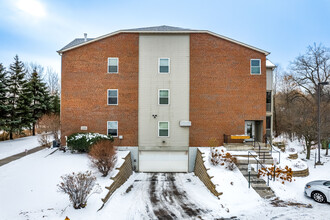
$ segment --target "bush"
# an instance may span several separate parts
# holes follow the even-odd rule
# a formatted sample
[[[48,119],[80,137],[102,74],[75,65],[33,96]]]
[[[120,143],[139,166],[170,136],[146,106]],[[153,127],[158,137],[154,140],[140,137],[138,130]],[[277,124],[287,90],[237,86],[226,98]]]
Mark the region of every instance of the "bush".
[[[292,182],[292,176],[293,174],[292,169],[287,166],[286,165],[284,169],[282,169],[278,167],[273,166],[271,167],[263,168],[259,169],[258,174],[258,176],[267,176],[274,175],[274,169],[275,171],[275,178],[277,181],[281,181],[282,184],[285,184],[285,181],[290,182]]]
[[[87,203],[87,198],[88,196],[91,192],[95,185],[95,182],[96,178],[92,175],[90,171],[86,171],[87,172],[83,173],[80,172],[76,174],[74,173],[61,176],[62,181],[59,185],[58,183],[59,191],[65,193],[69,195],[70,202],[72,202],[74,209],[78,209],[86,207]]]
[[[92,145],[97,143],[98,141],[103,140],[108,140],[113,141],[113,137],[97,133],[75,133],[67,137],[67,144],[68,148],[72,151],[85,152],[89,152]]]
[[[216,148],[211,148],[210,159],[211,164],[212,164],[215,166],[219,165],[224,166],[225,166],[226,169],[233,170],[236,168],[237,159],[230,154],[231,153],[225,152],[222,148],[220,151]]]
[[[58,141],[59,139],[60,122],[60,118],[59,115],[55,114],[45,114],[39,119],[37,125],[37,129],[38,133],[47,133],[51,132],[53,134],[54,138],[54,140]]]
[[[115,148],[113,146],[112,142],[108,140],[101,140],[92,146],[90,151],[89,154],[92,164],[92,166],[97,168],[102,174],[103,177],[106,177],[108,174],[113,168],[117,160]]]
[[[51,147],[51,139],[49,135],[45,133],[41,134],[38,138],[38,141],[41,146],[46,147]]]

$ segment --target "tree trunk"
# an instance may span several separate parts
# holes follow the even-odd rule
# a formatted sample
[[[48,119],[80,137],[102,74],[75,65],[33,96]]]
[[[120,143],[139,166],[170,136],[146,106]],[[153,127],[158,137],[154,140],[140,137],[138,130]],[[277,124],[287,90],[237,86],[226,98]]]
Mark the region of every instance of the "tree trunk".
[[[327,157],[328,153],[329,145],[330,143],[326,142],[326,147],[325,145],[326,148],[326,152],[325,154]]]
[[[32,133],[34,137],[35,135],[35,123],[33,123],[32,126]]]
[[[307,147],[306,159],[310,160],[308,159],[310,159],[311,147],[311,142],[307,141],[305,137],[306,149]]]
[[[307,150],[306,159],[308,159],[309,161],[310,157],[311,146],[307,146]]]
[[[10,140],[13,140],[13,132],[11,131],[9,132],[10,136]]]

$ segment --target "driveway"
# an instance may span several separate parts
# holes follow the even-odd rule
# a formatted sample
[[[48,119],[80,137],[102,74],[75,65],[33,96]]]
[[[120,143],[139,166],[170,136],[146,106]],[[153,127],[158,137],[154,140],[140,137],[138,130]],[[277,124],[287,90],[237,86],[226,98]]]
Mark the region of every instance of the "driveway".
[[[198,178],[190,173],[137,173],[132,176],[110,199],[106,205],[104,212],[116,203],[116,204],[121,203],[126,205],[122,209],[127,209],[125,219],[223,219],[222,216],[229,216],[221,205],[219,200],[212,194],[208,190]]]

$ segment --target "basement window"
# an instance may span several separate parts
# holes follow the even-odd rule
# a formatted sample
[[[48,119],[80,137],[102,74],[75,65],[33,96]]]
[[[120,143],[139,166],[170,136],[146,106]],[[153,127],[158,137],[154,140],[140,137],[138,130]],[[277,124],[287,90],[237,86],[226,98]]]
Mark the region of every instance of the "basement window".
[[[158,104],[161,105],[168,105],[169,103],[169,90],[167,89],[161,89],[159,90],[158,99]]]
[[[108,89],[108,105],[118,105],[118,89]]]
[[[162,74],[168,74],[170,71],[170,59],[168,58],[159,58],[159,73]]]
[[[108,73],[118,73],[118,66],[119,60],[120,59],[116,58],[110,57],[112,58],[108,58]]]
[[[259,59],[251,59],[251,74],[254,75],[260,75],[261,73],[261,60]]]
[[[114,137],[118,137],[118,121],[108,121],[107,124],[107,134],[112,136]]]
[[[169,137],[169,122],[160,121],[159,123],[158,121],[158,136],[161,137]]]

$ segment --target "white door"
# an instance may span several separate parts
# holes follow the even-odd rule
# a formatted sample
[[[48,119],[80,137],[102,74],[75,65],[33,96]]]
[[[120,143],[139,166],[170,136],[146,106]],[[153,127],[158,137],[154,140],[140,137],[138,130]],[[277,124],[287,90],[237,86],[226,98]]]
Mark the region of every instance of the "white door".
[[[250,139],[247,139],[252,141],[253,139],[251,138],[255,136],[255,121],[245,121],[245,135],[251,136],[250,137]]]
[[[139,151],[139,171],[142,172],[188,172],[188,151]]]

